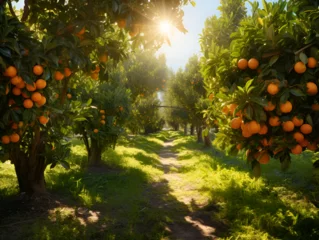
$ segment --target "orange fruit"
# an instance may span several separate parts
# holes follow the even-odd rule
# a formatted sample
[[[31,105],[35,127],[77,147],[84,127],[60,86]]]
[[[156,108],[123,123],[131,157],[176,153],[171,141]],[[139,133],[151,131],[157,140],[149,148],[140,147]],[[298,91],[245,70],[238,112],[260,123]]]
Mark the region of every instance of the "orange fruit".
[[[242,149],[242,145],[241,144],[237,144],[236,147],[237,150],[241,150]]]
[[[308,82],[306,86],[307,86],[307,94],[311,96],[313,96],[317,94],[318,92],[318,88],[316,84],[312,82]]]
[[[38,108],[42,106],[46,103],[46,98],[43,96],[41,96],[41,101],[40,99],[37,103],[36,101],[36,105]]]
[[[278,116],[273,116],[269,118],[269,122],[270,126],[276,127],[274,126],[279,126],[281,122]]]
[[[248,65],[248,61],[245,59],[240,59],[237,64],[238,68],[242,70],[245,70],[246,69]]]
[[[124,19],[119,19],[117,22],[118,27],[122,29],[126,27],[126,20]]]
[[[270,157],[268,153],[269,152],[263,151],[259,151],[261,152],[257,152],[254,156],[256,159],[257,160],[258,160],[260,164],[265,164],[269,163],[270,159]]]
[[[250,130],[243,130],[242,132],[242,136],[246,138],[248,138],[252,136],[251,132],[248,131]]]
[[[308,59],[308,65],[307,63],[308,68],[315,68],[317,64],[317,60],[315,58],[311,57],[309,58]]]
[[[21,83],[16,84],[16,88],[17,87],[21,89],[23,89],[26,85],[24,81],[19,82]]]
[[[302,147],[304,147],[308,146],[309,142],[307,139],[305,139],[299,143]]]
[[[260,132],[259,130],[258,134],[263,135],[267,134],[268,130],[268,128],[266,124],[261,124],[260,127]]]
[[[302,152],[302,148],[298,143],[295,147],[291,148],[291,153],[296,154],[301,154]]]
[[[319,111],[319,104],[317,103],[314,103],[314,105],[313,103],[311,107],[313,111]]]
[[[33,107],[33,101],[29,99],[25,99],[23,103],[23,106],[27,109],[29,109]]]
[[[209,98],[210,101],[212,101],[214,97],[214,95],[215,94],[211,93],[208,98]]]
[[[46,117],[42,115],[42,116],[39,117],[39,122],[44,125],[48,123],[49,119],[49,118]]]
[[[45,80],[41,79],[39,79],[35,82],[36,88],[40,90],[45,88],[47,84]]]
[[[269,143],[267,139],[265,138],[264,137],[261,141],[261,144],[265,147],[269,146]]]
[[[108,60],[108,55],[105,53],[99,56],[99,61],[103,63],[106,63]]]
[[[100,131],[98,129],[94,129],[94,133],[98,133]]]
[[[233,115],[236,108],[237,108],[238,104],[233,103],[229,105],[228,106],[229,112],[232,116]]]
[[[15,76],[11,78],[10,81],[13,85],[17,85],[21,83],[22,82],[23,82],[22,78],[19,76]]]
[[[55,80],[60,81],[64,79],[64,75],[59,71],[56,71],[54,75]]]
[[[6,69],[3,75],[11,78],[15,77],[17,74],[17,70],[14,66],[10,66],[7,68]]]
[[[91,73],[91,78],[94,80],[98,80],[99,78],[99,73],[95,72]]]
[[[31,97],[32,101],[37,102],[41,100],[42,96],[39,92],[36,92],[32,94]]]
[[[12,143],[16,143],[20,140],[20,136],[16,133],[14,133],[10,135],[10,140]]]
[[[21,89],[16,87],[15,86],[12,90],[12,93],[16,96],[22,95],[21,94]]]
[[[16,130],[17,128],[18,130],[18,124],[17,123],[13,123],[11,127],[11,128]]]
[[[305,72],[307,68],[306,67],[304,63],[300,61],[298,62],[294,65],[294,69],[296,73],[297,72],[299,74],[301,74]]]
[[[10,142],[10,137],[6,135],[4,135],[4,137],[3,135],[1,139],[2,143],[3,144],[9,144]]]
[[[21,95],[25,98],[30,98],[30,96],[24,92],[22,92]]]
[[[239,129],[241,127],[242,119],[240,117],[232,119],[231,124],[230,124],[232,129]]]
[[[42,66],[40,65],[35,65],[33,68],[33,73],[38,76],[43,74],[44,70]]]
[[[286,132],[290,132],[294,130],[294,125],[292,121],[287,121],[283,123],[282,126],[283,130]]]
[[[70,99],[72,98],[72,95],[71,94],[67,94],[67,98]]]
[[[121,105],[119,108],[119,111],[123,111],[124,109],[123,105],[122,107]]]
[[[280,105],[280,109],[282,113],[287,113],[291,112],[292,108],[292,105],[290,101],[286,101],[285,103],[281,103]]]
[[[36,85],[34,82],[32,85],[28,84],[26,84],[26,89],[31,92],[35,91],[36,89]]]
[[[248,67],[253,70],[257,69],[259,66],[259,61],[257,59],[253,58],[251,58],[248,62]]]
[[[316,142],[312,142],[314,143],[308,143],[307,148],[307,149],[312,151],[316,151],[318,147]]]
[[[8,104],[10,106],[16,103],[15,102],[13,99],[9,99]]]
[[[101,115],[101,119],[105,119],[105,115]]]
[[[270,101],[269,100],[267,106],[264,107],[264,110],[267,111],[273,111],[276,107],[277,106]]]
[[[275,95],[279,92],[279,88],[278,84],[272,83],[270,83],[267,87],[267,92],[271,95]]]
[[[249,122],[249,126],[248,128],[252,135],[253,134],[257,134],[260,130],[261,126],[260,128],[260,124],[255,121],[251,121]]]
[[[303,141],[304,141],[304,135],[303,134],[299,132],[295,132],[293,135],[293,138],[299,143]]]
[[[304,134],[310,134],[312,131],[312,126],[308,124],[304,124],[300,127],[300,131]]]
[[[304,121],[303,119],[299,118],[296,116],[294,116],[292,120],[292,121],[296,127],[298,127],[302,125]]]
[[[105,125],[106,121],[105,123],[105,120],[101,120],[100,123],[103,125]]]
[[[69,77],[72,73],[73,72],[69,69],[71,68],[64,68],[64,75],[65,77]]]
[[[18,127],[21,128],[25,125],[24,124],[22,121],[19,121]]]
[[[86,30],[84,26],[76,35],[83,35],[84,34]]]
[[[225,105],[222,109],[222,112],[226,115],[230,114],[229,113],[229,108],[226,106]]]
[[[105,114],[105,110],[100,110],[100,114]]]

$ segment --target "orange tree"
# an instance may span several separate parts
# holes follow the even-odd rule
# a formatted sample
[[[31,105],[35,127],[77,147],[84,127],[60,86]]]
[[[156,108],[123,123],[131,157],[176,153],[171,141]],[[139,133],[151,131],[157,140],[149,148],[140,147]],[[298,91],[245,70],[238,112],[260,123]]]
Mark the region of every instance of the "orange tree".
[[[182,13],[180,5],[189,1],[164,1],[146,1],[94,1],[71,0],[67,1],[25,1],[25,6],[23,11],[16,13],[11,6],[11,1],[1,1],[0,3],[0,29],[1,33],[0,60],[0,100],[1,106],[0,133],[1,137],[0,152],[3,160],[10,159],[15,166],[21,192],[30,194],[45,191],[44,170],[49,163],[53,167],[66,154],[55,148],[62,145],[61,139],[68,133],[67,123],[71,126],[72,106],[87,107],[86,105],[67,104],[69,86],[75,74],[87,73],[94,79],[104,78],[107,74],[98,73],[96,62],[105,63],[110,58],[117,60],[125,56],[122,51],[129,32],[133,43],[137,44],[160,45],[165,39],[153,32],[156,22],[165,15],[174,17],[174,23],[182,30]],[[56,156],[52,156],[52,149],[58,152]],[[113,38],[115,31],[118,38]]]
[[[219,120],[220,131],[215,142],[232,153],[245,148],[248,159],[252,164],[255,174],[260,175],[260,164],[267,164],[270,160],[270,156],[280,160],[283,170],[290,165],[290,154],[299,154],[306,149],[317,152],[318,136],[318,70],[318,17],[317,2],[304,0],[296,1],[269,3],[263,0],[263,8],[260,10],[258,2],[252,3],[252,16],[243,18],[237,28],[230,34],[231,40],[229,45],[222,46],[212,39],[209,47],[202,41],[202,48],[206,51],[203,58],[203,71],[206,83],[214,97],[210,108],[206,113],[210,116]],[[221,18],[228,17],[222,13]]]

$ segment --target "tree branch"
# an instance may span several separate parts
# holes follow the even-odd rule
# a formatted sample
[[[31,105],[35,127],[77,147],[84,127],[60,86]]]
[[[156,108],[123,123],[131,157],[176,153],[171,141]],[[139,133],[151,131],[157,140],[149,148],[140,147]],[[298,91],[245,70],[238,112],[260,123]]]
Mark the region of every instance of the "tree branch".
[[[12,6],[12,4],[11,0],[8,0],[9,9],[11,14],[13,17],[17,18],[17,17],[14,10]]]
[[[21,18],[21,22],[25,22],[28,18],[30,12],[29,5],[29,0],[25,0],[24,3],[24,5],[23,14]]]
[[[312,44],[309,44],[299,50],[294,53],[296,55],[297,55],[306,49],[312,46],[313,44],[314,46],[314,43],[310,43]]]

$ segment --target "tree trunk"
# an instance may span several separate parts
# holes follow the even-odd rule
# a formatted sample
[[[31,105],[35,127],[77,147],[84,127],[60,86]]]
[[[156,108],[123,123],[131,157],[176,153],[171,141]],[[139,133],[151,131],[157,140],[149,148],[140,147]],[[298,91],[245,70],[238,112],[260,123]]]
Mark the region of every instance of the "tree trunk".
[[[192,135],[193,137],[194,133],[194,125],[192,124],[190,128],[190,135]]]
[[[187,135],[187,124],[185,124],[184,127],[184,135]]]
[[[211,140],[209,135],[205,136],[204,137],[204,143],[206,147],[211,147],[212,145]]]
[[[100,165],[102,161],[102,149],[99,145],[97,140],[92,138],[91,139],[91,144],[90,151],[88,155],[88,157],[89,165],[94,166]]]
[[[173,124],[173,127],[174,131],[178,131],[179,129],[179,124],[175,123],[177,124]]]
[[[196,127],[197,135],[197,141],[198,143],[202,143],[203,142],[202,133],[202,128],[199,126]]]

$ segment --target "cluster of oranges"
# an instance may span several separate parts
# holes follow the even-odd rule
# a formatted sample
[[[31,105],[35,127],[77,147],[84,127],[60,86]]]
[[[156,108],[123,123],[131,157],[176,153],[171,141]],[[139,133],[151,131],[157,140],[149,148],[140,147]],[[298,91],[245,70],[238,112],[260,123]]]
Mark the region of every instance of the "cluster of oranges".
[[[99,75],[100,69],[99,65],[96,65],[95,71],[94,69],[91,73],[91,78],[94,80],[98,80],[99,79]]]
[[[105,110],[100,110],[100,116],[101,114],[100,119],[100,124],[105,125],[106,121],[105,122],[106,117],[105,114]]]
[[[275,155],[283,151],[288,151],[293,154],[300,154],[305,149],[317,151],[317,141],[310,135],[313,131],[312,125],[307,122],[305,116],[296,112],[296,108],[291,100],[280,102],[278,97],[281,90],[280,81],[276,79],[275,80],[265,81],[265,93],[262,97],[269,99],[267,105],[262,109],[267,117],[267,121],[248,120],[245,115],[245,111],[237,111],[236,115],[234,114],[238,106],[236,103],[225,106],[222,110],[224,114],[234,116],[230,123],[230,127],[240,135],[239,139],[241,143],[236,146],[238,150],[242,149],[242,141],[247,142],[256,149],[249,148],[246,154],[250,154],[262,164],[269,163],[271,155]],[[294,71],[300,75],[306,72],[307,68],[315,68],[317,65],[317,59],[310,57],[307,65],[300,61],[295,63],[294,67]],[[252,58],[248,61],[245,59],[240,59],[237,64],[238,69],[242,70],[249,69],[259,71],[259,60]],[[318,88],[315,82],[310,81],[306,83],[306,90],[304,94],[309,97],[317,96]],[[314,103],[311,107],[312,111],[319,111],[319,103]],[[289,144],[282,144],[282,141],[285,141]]]

